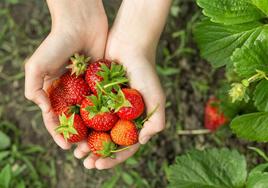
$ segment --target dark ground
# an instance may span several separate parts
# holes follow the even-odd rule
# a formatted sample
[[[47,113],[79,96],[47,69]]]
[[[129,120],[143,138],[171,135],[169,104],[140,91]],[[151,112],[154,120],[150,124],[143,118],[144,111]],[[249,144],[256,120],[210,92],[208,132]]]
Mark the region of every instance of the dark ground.
[[[173,4],[168,22],[160,42],[157,59],[157,69],[167,96],[167,107],[166,111],[167,127],[165,131],[154,137],[150,143],[142,148],[135,156],[115,169],[101,171],[84,169],[81,161],[74,159],[71,151],[62,151],[55,145],[43,125],[40,114],[39,109],[25,99],[23,94],[24,82],[23,63],[26,57],[30,55],[50,30],[50,21],[48,11],[44,1],[27,0],[15,2],[17,1],[0,1],[0,111],[0,119],[1,125],[10,123],[20,130],[20,135],[16,137],[11,130],[12,140],[18,139],[22,147],[34,144],[42,146],[45,151],[41,154],[37,154],[30,156],[38,172],[41,167],[36,160],[42,160],[46,165],[48,169],[46,173],[40,175],[41,187],[95,188],[102,187],[166,187],[167,183],[165,172],[167,165],[173,162],[176,156],[193,148],[200,149],[215,146],[224,146],[238,148],[241,152],[246,153],[252,165],[261,162],[247,150],[245,142],[238,141],[234,136],[228,136],[219,134],[190,136],[178,136],[179,129],[203,129],[203,113],[204,103],[210,95],[214,93],[224,75],[223,71],[215,71],[201,59],[194,43],[191,31],[201,15],[193,0],[175,0]],[[107,11],[111,21],[114,17],[119,1],[111,1],[105,0]],[[115,185],[111,186],[114,180]]]

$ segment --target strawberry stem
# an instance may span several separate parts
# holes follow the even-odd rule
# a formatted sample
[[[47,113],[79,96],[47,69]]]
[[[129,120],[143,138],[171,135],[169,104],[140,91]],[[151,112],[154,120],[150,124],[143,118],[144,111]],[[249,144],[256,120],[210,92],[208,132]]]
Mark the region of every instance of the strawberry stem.
[[[178,135],[199,135],[206,134],[210,134],[212,131],[208,129],[199,129],[197,130],[180,130],[178,131]]]
[[[104,85],[103,88],[105,89],[112,86],[121,84],[126,83],[129,81],[127,78],[125,78],[119,81],[114,82]]]
[[[115,153],[120,152],[126,150],[130,148],[130,146],[128,146],[120,149],[114,150],[109,151],[112,153]]]
[[[149,113],[146,117],[141,123],[144,124],[148,119],[149,121],[149,119],[157,110],[159,106],[159,104],[150,112]]]

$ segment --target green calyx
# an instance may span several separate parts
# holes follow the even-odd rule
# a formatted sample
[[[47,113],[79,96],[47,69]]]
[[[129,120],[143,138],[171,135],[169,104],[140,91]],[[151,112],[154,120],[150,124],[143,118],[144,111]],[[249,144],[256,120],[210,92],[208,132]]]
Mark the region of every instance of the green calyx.
[[[120,152],[126,150],[130,148],[130,146],[125,147],[123,148],[117,149],[116,143],[115,145],[112,141],[106,141],[104,142],[103,143],[103,149],[97,152],[100,155],[105,158],[106,157],[116,158],[115,157],[115,153]]]
[[[126,76],[126,71],[125,71],[123,66],[119,64],[113,62],[112,61],[110,69],[106,64],[101,64],[100,71],[96,74],[103,78],[103,80],[99,83],[102,88],[107,92],[112,91],[113,89],[117,91],[120,89],[120,84],[125,84],[129,81]]]
[[[96,115],[100,113],[110,112],[108,111],[110,111],[106,104],[105,98],[102,94],[98,92],[97,96],[93,95],[87,97],[93,104],[92,106],[88,106],[84,109],[89,112],[89,117],[90,119],[94,117]]]
[[[114,112],[118,112],[122,107],[129,107],[133,106],[131,104],[126,98],[124,94],[121,89],[122,88],[120,88],[117,93],[117,94],[112,93],[110,94],[111,96],[109,102],[108,100],[108,105],[110,109],[114,110]]]
[[[116,149],[116,145],[111,141],[105,141],[102,143],[103,149],[97,152],[97,153],[103,157],[113,157],[113,155],[112,151]]]
[[[68,110],[68,114],[74,114],[72,113],[79,114],[80,110],[80,106],[78,105],[72,105],[74,106],[70,106]]]
[[[140,117],[135,120],[134,121],[137,128],[138,129],[142,129],[143,126],[146,121],[148,121],[157,110],[159,106],[159,104],[150,112],[149,112],[145,118]]]
[[[75,113],[74,113],[69,117],[67,117],[63,112],[63,114],[59,116],[60,125],[55,129],[56,132],[62,134],[65,140],[69,139],[72,136],[70,135],[78,134],[77,130],[74,127],[74,119]]]
[[[73,75],[74,73],[77,77],[85,72],[87,68],[88,62],[90,61],[91,57],[87,57],[83,55],[79,55],[77,52],[75,55],[74,53],[74,56],[70,58],[70,59],[72,63],[72,64],[69,65],[65,68],[71,69],[71,74]]]

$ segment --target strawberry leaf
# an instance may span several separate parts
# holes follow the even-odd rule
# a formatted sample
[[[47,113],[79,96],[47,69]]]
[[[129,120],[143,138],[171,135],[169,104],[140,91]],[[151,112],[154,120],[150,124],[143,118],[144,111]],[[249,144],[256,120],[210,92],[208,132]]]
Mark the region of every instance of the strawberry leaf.
[[[254,98],[253,96],[254,101],[254,105],[256,106],[259,111],[263,111],[268,112],[268,82],[267,80],[264,80],[260,82],[256,87],[254,93]]]
[[[265,14],[268,16],[268,1],[266,0],[251,0],[252,4],[253,4]]]
[[[195,150],[183,155],[176,158],[176,163],[168,168],[167,172],[169,183],[170,181],[169,187],[172,188],[180,187],[183,188],[193,188],[197,187],[208,188],[243,188],[245,184],[247,176],[246,162],[245,157],[240,154],[236,151],[223,148],[225,149],[209,149],[202,151]]]
[[[264,164],[259,165],[252,170],[251,171],[249,175],[248,180],[246,186],[248,188],[254,188],[258,187],[259,188],[263,188],[267,187],[268,181],[268,174],[267,170],[268,166],[268,163]]]
[[[208,20],[209,19],[205,19],[199,23],[194,30],[194,35],[198,45],[201,51],[201,55],[211,63],[215,67],[220,67],[226,65],[232,66],[231,56],[236,48],[240,48],[247,45],[251,44],[256,40],[263,39],[267,38],[268,34],[268,27],[260,22],[254,22],[237,25],[225,25],[214,23]]]
[[[268,120],[268,113],[266,112],[259,112],[255,113],[252,113],[239,116],[232,120],[231,124],[231,128],[234,133],[239,137],[250,141],[267,142],[268,140],[268,126],[267,128]]]
[[[241,48],[236,50],[231,58],[234,63],[236,73],[240,76],[244,78],[248,78],[256,74],[256,70],[263,71],[264,73],[268,73],[268,60],[267,62],[268,56],[268,52],[267,54],[268,48],[268,41],[262,41],[258,40],[253,43],[249,44],[249,46],[244,46]]]
[[[225,24],[226,25],[238,24],[259,20],[265,17],[265,15],[255,6],[251,4],[250,0],[197,0],[197,4],[202,8],[203,8],[203,14],[207,16],[211,19],[212,22]]]

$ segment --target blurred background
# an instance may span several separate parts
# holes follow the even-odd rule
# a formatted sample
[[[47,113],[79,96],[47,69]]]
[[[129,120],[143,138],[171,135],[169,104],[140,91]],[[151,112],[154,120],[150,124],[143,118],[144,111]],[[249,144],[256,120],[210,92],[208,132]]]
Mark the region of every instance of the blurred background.
[[[200,149],[214,146],[219,147],[225,146],[235,148],[248,156],[252,165],[261,161],[253,153],[249,154],[246,149],[246,143],[237,140],[228,132],[228,128],[219,131],[215,134],[199,135],[181,135],[181,130],[203,129],[203,119],[204,105],[208,98],[213,95],[224,77],[224,72],[221,70],[213,71],[209,64],[203,61],[200,57],[192,36],[192,30],[201,16],[201,12],[197,7],[194,0],[174,0],[166,26],[160,41],[157,56],[157,70],[167,96],[166,112],[167,126],[166,130],[156,136],[145,146],[141,147],[136,155],[114,169],[100,171],[83,169],[82,160],[75,160],[72,151],[63,151],[57,147],[44,127],[39,109],[32,103],[26,100],[24,96],[24,62],[33,52],[50,31],[50,18],[45,1],[27,0],[0,0],[0,7],[0,182],[9,182],[11,187],[30,187],[37,188],[41,187],[88,188],[139,187],[146,188],[167,186],[166,170],[169,164],[173,163],[176,156],[194,148]],[[105,5],[110,24],[114,18],[121,1],[115,0],[104,0]],[[12,168],[12,172],[1,173],[1,169],[8,165]]]

